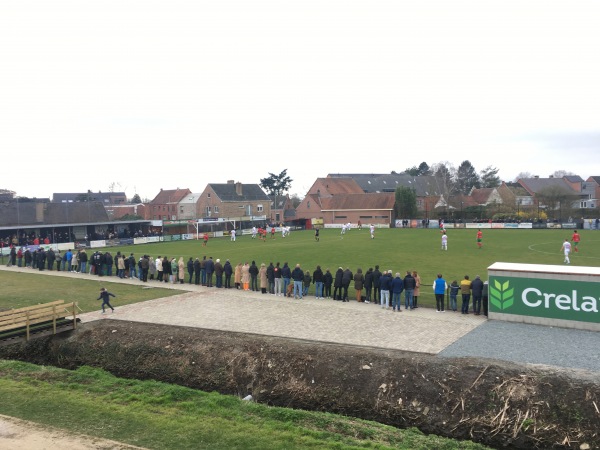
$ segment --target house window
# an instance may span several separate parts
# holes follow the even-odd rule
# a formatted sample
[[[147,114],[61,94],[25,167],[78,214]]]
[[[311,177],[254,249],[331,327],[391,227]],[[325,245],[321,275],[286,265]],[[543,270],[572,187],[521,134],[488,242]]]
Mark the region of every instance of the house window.
[[[310,209],[310,201],[307,201],[307,208]]]
[[[587,203],[586,201],[582,201],[580,204],[580,208],[587,208]]]
[[[263,205],[259,204],[261,205],[257,205],[257,212],[263,212]]]
[[[211,194],[209,193],[207,193],[207,197],[210,199],[211,198]]]
[[[205,214],[206,216],[210,216],[211,214],[211,207],[209,206],[208,205],[205,209]]]
[[[214,206],[213,209],[214,213],[217,214],[219,213],[219,208],[218,206]]]
[[[184,207],[182,206],[180,206],[180,213],[183,214],[184,212]]]
[[[348,217],[346,216],[335,216],[335,219],[345,219]]]

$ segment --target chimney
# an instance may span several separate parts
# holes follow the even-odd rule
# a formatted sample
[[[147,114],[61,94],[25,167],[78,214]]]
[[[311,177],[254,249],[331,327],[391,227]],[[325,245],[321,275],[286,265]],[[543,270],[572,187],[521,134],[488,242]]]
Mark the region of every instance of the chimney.
[[[227,184],[234,184],[235,183],[234,180],[227,180]]]
[[[535,175],[534,177],[535,179],[539,179],[539,175]]]
[[[242,195],[242,183],[238,182],[234,184],[236,185],[235,186],[236,194],[240,196]]]

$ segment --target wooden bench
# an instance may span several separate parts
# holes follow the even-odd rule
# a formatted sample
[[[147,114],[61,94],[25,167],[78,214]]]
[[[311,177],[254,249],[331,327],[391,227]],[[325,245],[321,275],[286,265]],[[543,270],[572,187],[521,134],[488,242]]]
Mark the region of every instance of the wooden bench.
[[[62,300],[58,300],[53,302],[0,312],[0,339],[4,339],[19,334],[25,334],[27,342],[30,338],[30,333],[42,330],[46,331],[52,329],[52,334],[57,334],[57,326],[63,326],[72,323],[72,329],[76,329],[77,323],[77,303],[66,303]]]

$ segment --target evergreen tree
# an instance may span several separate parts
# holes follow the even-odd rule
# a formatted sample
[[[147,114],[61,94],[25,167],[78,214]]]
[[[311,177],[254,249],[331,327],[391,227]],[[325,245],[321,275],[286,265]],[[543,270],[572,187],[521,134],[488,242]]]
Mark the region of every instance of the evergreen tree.
[[[289,190],[292,180],[287,174],[287,168],[278,175],[272,174],[274,173],[269,173],[269,176],[260,180],[260,186],[270,195],[281,195],[285,192]]]
[[[416,191],[411,188],[403,186],[399,186],[395,192],[395,204],[396,216],[399,218],[411,218],[417,216],[417,198]]]
[[[484,169],[480,172],[481,187],[486,188],[492,188],[500,186],[501,182],[499,177],[497,176],[499,169],[489,166]]]
[[[456,188],[457,192],[467,195],[473,187],[478,188],[480,187],[480,180],[478,175],[475,169],[469,160],[464,160],[459,166],[456,173]]]

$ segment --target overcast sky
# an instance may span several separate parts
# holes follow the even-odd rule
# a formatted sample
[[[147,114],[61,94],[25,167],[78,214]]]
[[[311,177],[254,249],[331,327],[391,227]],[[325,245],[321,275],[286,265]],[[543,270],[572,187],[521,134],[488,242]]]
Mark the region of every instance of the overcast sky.
[[[198,193],[209,183],[225,183],[228,179],[250,184],[285,169],[294,181],[290,192],[304,195],[316,178],[332,173],[388,173],[421,164],[447,161],[456,166],[469,159],[478,172],[490,165],[498,168],[500,178],[511,182],[520,171],[544,177],[562,169],[584,177],[600,175],[600,1],[359,1],[349,0],[139,1],[23,0],[0,3],[0,147],[2,154],[1,187],[28,197],[49,197],[54,192],[74,192],[118,190],[152,199],[160,189],[188,188]]]

